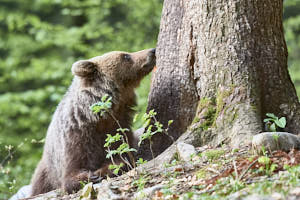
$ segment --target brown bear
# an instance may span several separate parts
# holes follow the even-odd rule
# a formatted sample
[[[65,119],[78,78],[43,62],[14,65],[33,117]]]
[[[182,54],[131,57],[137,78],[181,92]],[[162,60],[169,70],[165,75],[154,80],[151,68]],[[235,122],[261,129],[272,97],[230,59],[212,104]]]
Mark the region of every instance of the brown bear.
[[[155,49],[149,49],[133,53],[115,51],[87,60],[83,60],[76,62],[72,65],[72,71],[74,78],[71,85],[56,110],[48,129],[42,158],[35,171],[32,181],[32,196],[50,191],[59,188],[63,188],[66,192],[71,193],[80,189],[82,181],[92,180],[100,176],[105,176],[107,172],[107,165],[106,152],[104,146],[107,133],[114,134],[119,127],[116,121],[117,120],[122,127],[130,129],[132,118],[133,108],[136,104],[136,99],[134,90],[139,84],[142,78],[152,70],[156,62]],[[117,119],[115,120],[109,115],[102,116],[93,113],[90,109],[91,105],[100,101],[104,95],[109,95],[112,99],[112,106],[109,112]],[[131,132],[127,134],[130,145],[133,143],[133,136]]]

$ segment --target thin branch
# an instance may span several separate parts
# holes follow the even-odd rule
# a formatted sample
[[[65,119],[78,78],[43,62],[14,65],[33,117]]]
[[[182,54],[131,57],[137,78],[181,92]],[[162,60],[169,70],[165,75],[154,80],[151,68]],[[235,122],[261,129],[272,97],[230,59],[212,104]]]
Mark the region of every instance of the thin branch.
[[[116,165],[114,161],[113,156],[110,157],[113,164],[114,165]],[[108,152],[110,152],[110,149],[108,145],[107,149],[108,147]]]
[[[135,160],[131,152],[127,152],[128,155],[132,163],[134,168],[136,167],[135,162]],[[110,115],[115,121],[119,127],[121,130],[122,128],[122,127],[119,122],[114,116],[111,112],[108,111],[108,112]],[[126,134],[122,132],[122,133],[124,136],[127,144],[129,145],[129,141],[127,136]]]
[[[236,180],[239,180],[238,170],[237,169],[235,160],[233,160],[233,164],[236,176]]]
[[[239,180],[243,180],[242,179],[244,176],[249,170],[258,160],[258,158],[252,162],[248,167],[246,170],[244,170],[239,178]]]
[[[174,136],[169,135],[168,132],[169,127],[168,125],[167,129],[164,130],[166,135],[170,138],[171,138],[171,139],[174,144],[175,141],[173,137]],[[156,118],[154,115],[153,118],[155,121],[156,122],[160,123]]]
[[[5,158],[4,158],[0,164],[1,167],[4,167],[5,162],[10,158],[12,158],[13,154],[15,154],[19,148],[23,146],[24,142],[22,142],[14,149],[15,150],[11,152],[10,150],[8,154]]]

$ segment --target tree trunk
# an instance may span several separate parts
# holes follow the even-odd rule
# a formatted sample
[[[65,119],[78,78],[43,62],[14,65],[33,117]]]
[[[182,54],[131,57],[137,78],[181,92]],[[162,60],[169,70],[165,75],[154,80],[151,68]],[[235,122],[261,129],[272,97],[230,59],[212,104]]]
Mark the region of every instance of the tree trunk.
[[[236,146],[247,144],[252,136],[264,130],[263,121],[266,113],[273,113],[278,116],[284,116],[288,119],[285,130],[295,134],[299,134],[300,116],[299,103],[294,86],[290,78],[287,67],[287,50],[283,33],[282,18],[283,4],[282,0],[267,1],[263,0],[227,0],[205,1],[192,0],[188,1],[182,0],[165,0],[161,21],[157,50],[157,69],[154,75],[149,100],[148,110],[154,109],[158,113],[157,119],[165,125],[169,119],[174,119],[174,124],[168,133],[176,139],[187,130],[188,126],[193,122],[191,134],[197,134],[197,138],[201,137],[198,145],[210,143],[216,145],[226,143]],[[153,138],[153,147],[156,156],[168,147],[171,143],[167,136],[158,135]],[[148,144],[144,143],[138,152],[146,159],[150,158]]]

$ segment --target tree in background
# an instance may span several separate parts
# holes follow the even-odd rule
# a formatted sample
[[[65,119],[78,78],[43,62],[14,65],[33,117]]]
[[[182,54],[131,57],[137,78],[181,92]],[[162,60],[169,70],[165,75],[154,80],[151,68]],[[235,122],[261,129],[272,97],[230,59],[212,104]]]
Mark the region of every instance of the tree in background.
[[[284,3],[284,26],[285,36],[287,44],[288,50],[288,59],[289,69],[291,76],[296,88],[298,96],[300,96],[300,1],[298,0],[285,0]]]
[[[71,81],[71,66],[75,61],[92,57],[114,50],[135,51],[155,47],[158,33],[162,0],[89,0],[85,1],[79,0],[34,0],[30,1],[0,0],[0,58],[0,142],[0,199],[7,199],[9,194],[30,181],[33,171],[41,155],[43,143],[39,141],[45,137],[48,125],[56,106],[62,97]],[[144,98],[138,98],[144,105],[148,94],[144,91],[138,94]],[[146,106],[141,106],[136,109],[140,111]],[[11,192],[6,188],[13,186]],[[149,79],[145,87],[149,87]]]

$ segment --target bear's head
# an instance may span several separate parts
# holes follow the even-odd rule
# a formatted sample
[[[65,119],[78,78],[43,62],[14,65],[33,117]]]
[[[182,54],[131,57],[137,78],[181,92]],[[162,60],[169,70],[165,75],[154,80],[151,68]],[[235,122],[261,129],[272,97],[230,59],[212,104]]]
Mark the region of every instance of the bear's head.
[[[136,87],[144,76],[151,72],[156,62],[155,52],[155,48],[132,53],[117,51],[110,52],[103,55],[92,58],[88,60],[82,60],[75,62],[72,66],[72,73],[80,79],[85,82],[92,82],[96,79],[99,80],[104,78],[112,81],[120,87],[129,87],[133,88]]]

